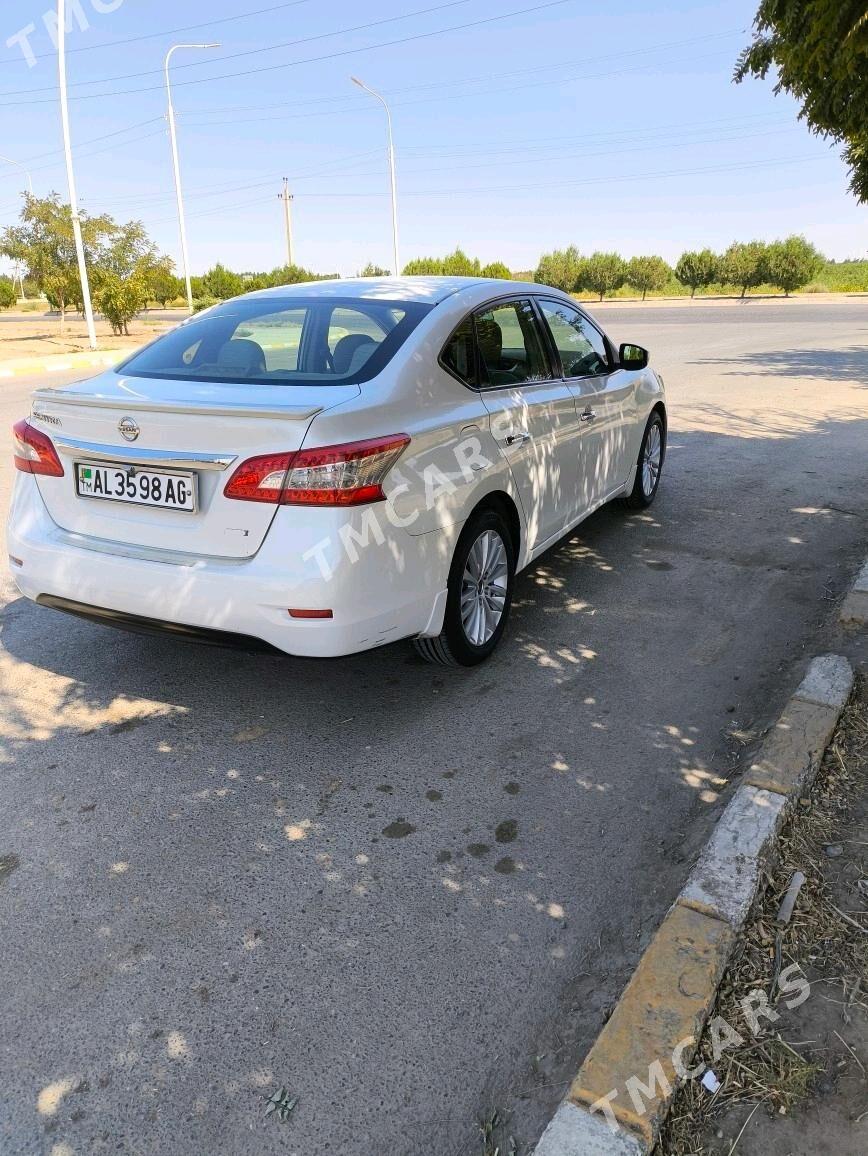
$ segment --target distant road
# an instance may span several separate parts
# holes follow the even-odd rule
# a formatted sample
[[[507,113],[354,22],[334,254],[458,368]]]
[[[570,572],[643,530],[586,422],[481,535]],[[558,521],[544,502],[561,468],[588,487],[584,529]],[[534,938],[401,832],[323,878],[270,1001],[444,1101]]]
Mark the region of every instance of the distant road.
[[[41,320],[59,322],[59,313],[47,311],[41,313],[28,311],[12,311],[10,312],[0,312],[0,324],[20,323],[27,320],[36,321]],[[144,311],[138,315],[141,320],[174,320],[183,318],[185,310],[178,308],[172,309],[156,309]]]

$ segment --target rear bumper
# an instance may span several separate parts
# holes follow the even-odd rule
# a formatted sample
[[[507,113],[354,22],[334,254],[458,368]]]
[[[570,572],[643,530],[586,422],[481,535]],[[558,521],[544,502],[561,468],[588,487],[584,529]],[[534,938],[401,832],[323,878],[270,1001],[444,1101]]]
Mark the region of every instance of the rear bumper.
[[[228,644],[256,640],[289,654],[313,657],[335,657],[359,652],[405,637],[438,632],[442,626],[448,570],[459,526],[416,537],[393,525],[376,506],[344,510],[306,510],[302,519],[289,507],[280,509],[258,554],[246,560],[183,557],[119,546],[71,535],[52,522],[31,476],[17,473],[7,535],[13,578],[24,596],[50,605],[54,599],[76,604],[59,607],[120,626],[186,635],[207,634],[202,640]],[[289,609],[331,609],[332,619],[297,620],[289,617]]]

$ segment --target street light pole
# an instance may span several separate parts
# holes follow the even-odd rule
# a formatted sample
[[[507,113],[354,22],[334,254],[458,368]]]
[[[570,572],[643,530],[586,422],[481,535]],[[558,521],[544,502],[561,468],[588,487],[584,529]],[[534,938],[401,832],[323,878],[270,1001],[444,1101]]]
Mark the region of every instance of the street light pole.
[[[169,128],[177,204],[184,275],[189,312],[193,314],[193,301],[189,263],[185,215],[181,182],[175,118],[172,98],[169,67],[172,54],[181,49],[208,49],[220,47],[219,43],[210,43],[206,44],[177,44],[170,48],[166,55],[164,67],[167,95],[167,116]]]
[[[391,116],[389,106],[382,95],[369,87],[356,77],[351,77],[352,82],[369,94],[381,102],[386,114],[388,142],[388,157],[390,174],[393,245],[394,275],[399,277],[400,271],[398,237],[397,203],[394,147]]]
[[[89,343],[91,350],[97,350],[97,344],[89,282],[82,236],[71,149],[67,93],[66,68],[66,7],[65,0],[58,0],[57,20],[59,89],[62,127],[73,232],[74,236]]]
[[[27,179],[29,195],[33,197],[33,187],[32,178],[30,172],[22,163],[0,153],[0,161],[16,166],[22,169]]]

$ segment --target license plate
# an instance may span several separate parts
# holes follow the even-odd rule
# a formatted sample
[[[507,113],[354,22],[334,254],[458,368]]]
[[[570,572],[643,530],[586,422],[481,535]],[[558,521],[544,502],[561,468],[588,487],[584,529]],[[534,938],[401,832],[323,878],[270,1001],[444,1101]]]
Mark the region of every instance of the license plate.
[[[135,467],[84,462],[76,462],[75,467],[78,496],[180,511],[195,512],[197,507],[197,479],[196,474],[148,470]]]

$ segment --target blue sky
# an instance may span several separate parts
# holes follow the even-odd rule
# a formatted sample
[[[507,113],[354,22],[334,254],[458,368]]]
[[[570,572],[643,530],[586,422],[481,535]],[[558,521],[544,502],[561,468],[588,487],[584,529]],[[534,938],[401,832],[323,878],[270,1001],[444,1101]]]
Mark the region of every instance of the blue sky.
[[[72,132],[80,199],[86,210],[142,220],[160,246],[177,259],[178,245],[161,68],[165,52],[174,42],[220,40],[220,50],[176,53],[173,73],[193,272],[220,260],[237,269],[271,268],[284,262],[285,248],[279,191],[284,174],[292,182],[297,261],[316,270],[352,274],[370,260],[389,266],[391,247],[384,118],[381,106],[349,83],[353,73],[388,97],[393,111],[398,173],[401,258],[444,253],[458,244],[484,261],[502,259],[515,270],[533,268],[541,252],[574,243],[583,251],[614,248],[626,255],[657,251],[672,261],[685,248],[803,232],[831,257],[865,255],[868,217],[847,192],[846,171],[835,149],[806,132],[789,97],[774,97],[771,80],[731,84],[733,62],[748,36],[756,0],[643,2],[574,0],[526,11],[547,0],[376,0],[372,3],[248,0],[249,14],[237,19],[238,0],[78,0],[89,27],[74,26],[68,37]],[[28,164],[38,195],[55,188],[66,196],[52,41],[42,19],[52,0],[6,0],[0,20],[0,153]],[[0,164],[0,225],[15,218],[21,171]],[[32,23],[28,45],[37,58],[30,68],[19,45],[2,46]]]

